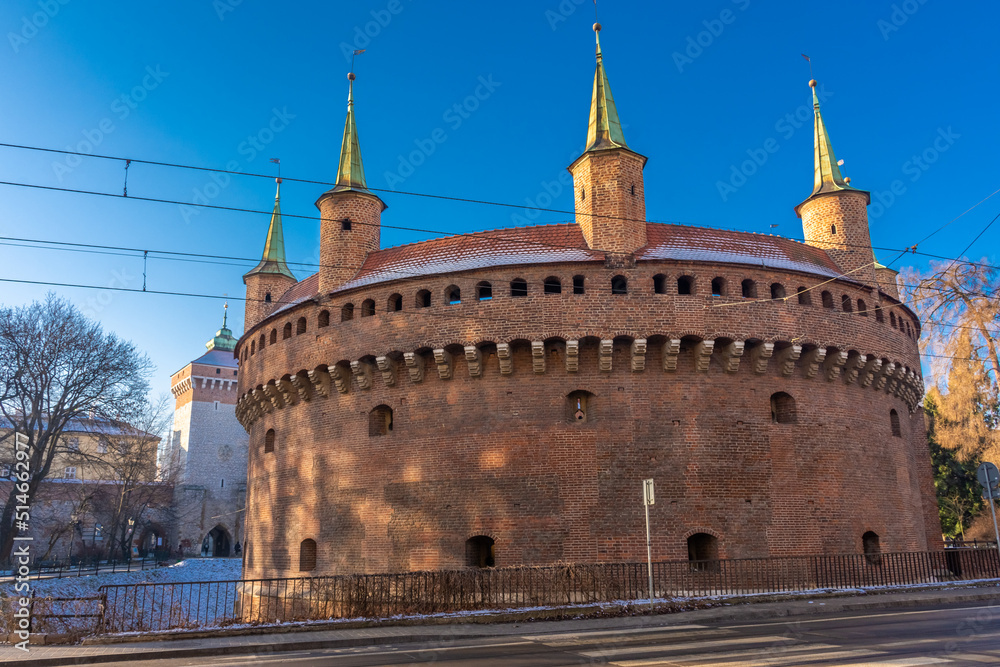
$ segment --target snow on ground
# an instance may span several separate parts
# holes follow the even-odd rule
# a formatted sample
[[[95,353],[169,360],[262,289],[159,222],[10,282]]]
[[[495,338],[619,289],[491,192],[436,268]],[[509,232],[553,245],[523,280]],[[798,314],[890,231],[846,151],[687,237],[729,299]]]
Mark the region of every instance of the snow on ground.
[[[181,561],[174,565],[148,568],[142,571],[107,573],[58,579],[45,579],[29,582],[35,597],[78,598],[96,596],[100,586],[110,585],[149,583],[180,583],[237,580],[241,578],[243,564],[239,558],[214,558],[212,559],[192,559]],[[0,598],[13,593],[13,585],[0,587]]]

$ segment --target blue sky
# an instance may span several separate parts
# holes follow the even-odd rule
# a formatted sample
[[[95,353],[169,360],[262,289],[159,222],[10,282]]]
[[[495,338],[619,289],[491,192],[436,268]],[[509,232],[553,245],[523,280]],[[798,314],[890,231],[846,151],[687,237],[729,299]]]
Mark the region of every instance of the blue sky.
[[[426,2],[415,0],[279,3],[220,0],[119,4],[67,0],[7,0],[0,7],[0,142],[275,175],[271,157],[280,157],[284,176],[329,181],[335,174],[345,110],[349,50],[367,48],[357,61],[356,110],[369,186],[571,211],[565,168],[583,149],[593,74],[593,4],[588,0],[490,3]],[[808,55],[825,94],[824,114],[835,148],[855,186],[873,191],[871,226],[874,246],[891,250],[912,245],[998,189],[995,30],[1000,12],[995,3],[924,1],[815,3],[716,0],[696,3],[604,3],[600,8],[605,62],[630,147],[650,157],[645,172],[648,219],[801,237],[801,226],[791,209],[812,191],[812,159]],[[149,259],[146,280],[149,289],[242,296],[242,276],[261,251],[269,217],[0,185],[2,236],[249,258],[203,263]],[[153,389],[166,393],[170,374],[200,354],[221,320],[222,301],[0,283],[3,304],[20,305],[54,290],[148,353],[158,367]],[[142,258],[0,245],[0,277],[141,289]],[[274,180],[242,176],[215,181],[206,173],[134,164],[128,170],[129,195],[264,210],[273,204]],[[566,214],[469,204],[386,193],[383,224],[455,232],[569,220]],[[121,194],[124,163],[0,148],[0,180]],[[316,262],[318,246],[317,198],[323,186],[286,182],[281,194],[285,220],[286,245],[291,262]],[[924,252],[953,257],[1000,211],[1000,195],[980,205],[919,247]],[[997,262],[999,225],[980,238],[968,255]],[[383,229],[383,247],[429,238],[431,234]],[[242,331],[242,303],[233,301],[230,322],[238,336]],[[909,254],[894,266],[925,266],[926,258]],[[299,279],[315,270],[292,265]],[[899,253],[876,250],[883,262]]]

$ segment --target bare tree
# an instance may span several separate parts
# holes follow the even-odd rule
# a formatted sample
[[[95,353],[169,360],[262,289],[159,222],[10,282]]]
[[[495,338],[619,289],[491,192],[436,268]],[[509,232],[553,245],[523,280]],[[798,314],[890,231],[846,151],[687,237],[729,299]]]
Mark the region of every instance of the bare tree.
[[[90,414],[100,417],[110,417],[124,413],[135,413],[146,397],[152,366],[149,360],[130,343],[102,330],[100,325],[87,319],[67,301],[50,293],[44,301],[17,308],[0,308],[0,408],[6,427],[27,437],[26,458],[18,462],[18,483],[14,484],[0,517],[0,562],[8,558],[20,526],[15,520],[15,506],[32,503],[42,482],[48,477],[53,460],[62,447],[60,436],[72,421]],[[16,440],[8,437],[0,446],[7,450],[8,458]]]

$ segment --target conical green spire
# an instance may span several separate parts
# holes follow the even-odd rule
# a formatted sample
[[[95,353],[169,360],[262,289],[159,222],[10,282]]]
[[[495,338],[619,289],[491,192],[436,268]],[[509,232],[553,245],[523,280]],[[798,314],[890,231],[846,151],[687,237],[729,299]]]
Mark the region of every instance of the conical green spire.
[[[628,148],[623,133],[609,82],[603,64],[603,58],[599,40],[600,24],[595,22],[594,27],[597,38],[596,61],[596,68],[589,122],[586,152],[618,148]]]
[[[275,202],[261,262],[253,269],[244,275],[244,280],[247,276],[259,274],[279,274],[295,280],[294,276],[287,267],[285,253],[280,206],[280,189],[281,179],[278,177]]]
[[[855,190],[845,180],[841,174],[820,109],[820,104],[816,92],[816,80],[811,80],[809,84],[812,88],[814,112],[814,141],[815,167],[813,196],[820,194],[848,190]]]
[[[234,351],[237,341],[235,337],[233,337],[232,332],[227,326],[228,304],[227,302],[224,307],[224,321],[221,329],[217,331],[213,339],[206,343],[206,347],[209,351],[216,349],[227,351]]]
[[[348,75],[349,81],[349,92],[347,114],[339,161],[337,181],[332,191],[337,192],[345,190],[357,190],[368,192],[367,188],[354,113],[353,92],[353,83],[355,76],[353,72]]]

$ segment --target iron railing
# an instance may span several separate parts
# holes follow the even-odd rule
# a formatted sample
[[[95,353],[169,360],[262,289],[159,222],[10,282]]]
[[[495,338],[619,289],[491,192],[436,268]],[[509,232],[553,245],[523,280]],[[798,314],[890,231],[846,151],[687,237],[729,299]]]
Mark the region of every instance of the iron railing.
[[[386,618],[404,615],[583,604],[648,599],[646,563],[611,563],[607,564],[499,568],[300,578],[115,585],[100,586],[103,613],[97,631],[101,633],[160,631],[177,628],[211,628],[231,625],[343,618]],[[654,595],[661,598],[725,595],[744,595],[822,589],[835,589],[1000,578],[1000,559],[996,550],[951,550],[945,551],[662,562],[653,563]]]
[[[27,576],[23,575],[17,564],[8,563],[4,569],[0,569],[0,583],[15,576],[30,579],[57,578],[83,576],[88,576],[97,574],[138,571],[156,567],[159,561],[153,558],[136,558],[125,560],[108,560],[87,562],[79,561],[74,562],[66,561],[37,561],[29,566]]]

